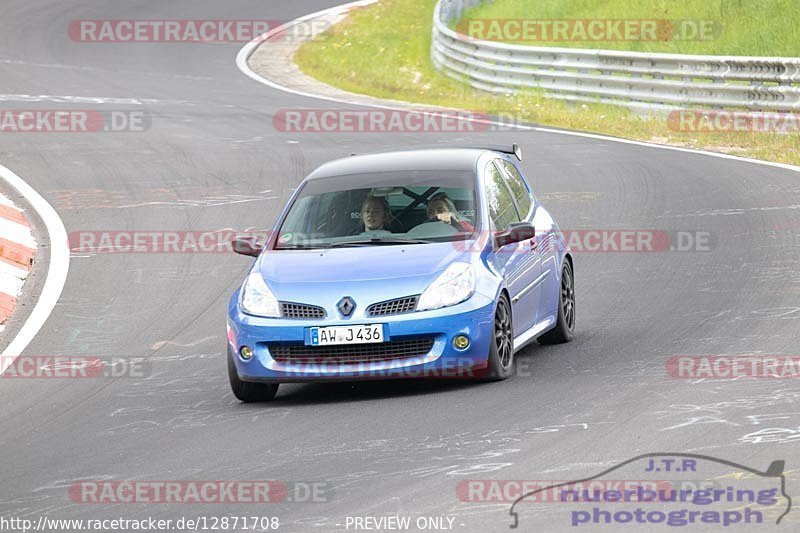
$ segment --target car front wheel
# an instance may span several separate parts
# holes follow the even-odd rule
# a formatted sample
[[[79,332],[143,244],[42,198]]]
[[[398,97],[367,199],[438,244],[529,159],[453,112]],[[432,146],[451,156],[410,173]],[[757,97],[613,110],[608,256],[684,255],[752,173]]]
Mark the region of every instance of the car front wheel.
[[[487,373],[483,378],[487,381],[494,381],[505,380],[513,374],[515,362],[513,344],[513,335],[511,307],[507,297],[503,293],[498,300],[495,314],[493,332],[493,338],[490,342],[490,349]]]
[[[270,401],[275,397],[279,384],[259,383],[247,382],[240,380],[233,359],[236,355],[228,346],[228,372],[231,389],[235,397],[242,402],[248,403]]]

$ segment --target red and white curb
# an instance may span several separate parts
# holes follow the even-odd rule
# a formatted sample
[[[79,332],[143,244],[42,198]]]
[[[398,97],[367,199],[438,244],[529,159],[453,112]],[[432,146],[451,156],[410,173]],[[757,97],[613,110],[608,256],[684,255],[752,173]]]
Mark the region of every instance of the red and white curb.
[[[13,313],[16,306],[17,299],[22,290],[23,285],[33,265],[37,244],[32,233],[32,227],[22,210],[11,201],[0,193],[0,332],[4,331],[6,323]]]
[[[37,228],[37,235],[46,235],[49,251],[46,277],[43,285],[37,293],[33,307],[22,326],[0,354],[0,376],[25,349],[44,325],[59,299],[65,284],[68,273],[70,256],[68,238],[64,225],[57,213],[49,203],[34,189],[28,183],[5,166],[0,165],[0,179],[22,196],[26,204],[43,224],[43,228]],[[30,224],[24,224],[19,218],[0,222],[0,237],[11,242],[10,236],[16,237],[20,235],[20,225],[24,230],[21,235],[29,235],[29,244],[34,240],[30,235]],[[18,266],[14,264],[15,259],[4,268],[11,274],[11,278],[21,270],[31,269],[30,259],[26,260],[24,255],[18,253],[12,257],[23,260]],[[5,211],[13,217],[20,217],[11,211],[15,207],[6,199],[2,199]],[[13,289],[22,285],[3,275]],[[6,340],[0,336],[0,341],[5,345]]]

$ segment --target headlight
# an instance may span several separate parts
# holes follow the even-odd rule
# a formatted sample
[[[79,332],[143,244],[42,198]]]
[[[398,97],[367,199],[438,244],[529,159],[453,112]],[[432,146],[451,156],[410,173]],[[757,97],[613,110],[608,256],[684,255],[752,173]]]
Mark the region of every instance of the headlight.
[[[246,313],[259,316],[275,318],[280,317],[280,307],[279,303],[267,286],[259,272],[256,271],[249,274],[245,281],[241,290],[241,307]]]
[[[430,310],[455,305],[467,299],[473,294],[475,281],[472,265],[466,263],[453,263],[435,280],[427,287],[420,297],[417,306],[417,310]]]

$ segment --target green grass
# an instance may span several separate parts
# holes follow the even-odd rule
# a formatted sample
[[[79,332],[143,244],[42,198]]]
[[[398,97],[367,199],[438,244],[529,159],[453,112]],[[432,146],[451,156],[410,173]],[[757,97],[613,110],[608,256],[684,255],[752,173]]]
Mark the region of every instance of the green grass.
[[[742,55],[800,57],[800,3],[796,0],[496,0],[466,11],[464,19],[619,19],[698,20],[713,21],[715,30],[712,38],[705,40],[639,40],[595,42],[591,43],[571,41],[527,43],[541,46],[584,47],[650,52],[721,55]]]
[[[474,111],[511,113],[520,119],[543,125],[721,152],[800,165],[800,134],[781,135],[771,134],[739,133],[696,134],[671,131],[665,118],[646,118],[614,106],[599,104],[573,105],[557,100],[547,99],[532,91],[506,96],[500,96],[473,89],[436,71],[429,57],[432,16],[435,0],[385,0],[354,12],[316,40],[303,44],[295,55],[295,61],[304,72],[328,84],[353,92],[379,97]],[[744,3],[740,0],[726,0],[732,3]],[[567,3],[578,0],[563,0]]]

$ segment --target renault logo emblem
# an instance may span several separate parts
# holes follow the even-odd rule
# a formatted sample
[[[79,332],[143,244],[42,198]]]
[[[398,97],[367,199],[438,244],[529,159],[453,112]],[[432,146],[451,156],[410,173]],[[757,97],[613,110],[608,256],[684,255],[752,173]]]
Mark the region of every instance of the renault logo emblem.
[[[342,315],[348,318],[352,313],[356,306],[354,301],[351,297],[347,296],[341,299],[337,304],[337,307]]]

